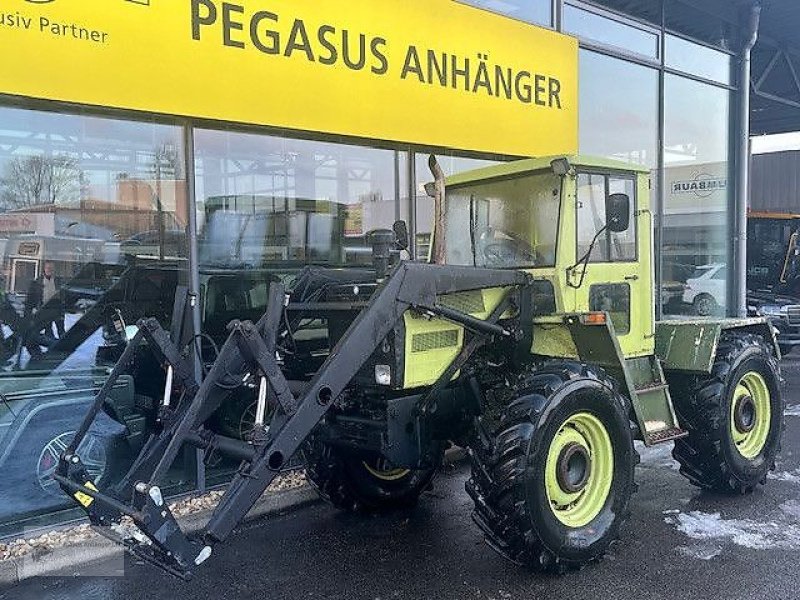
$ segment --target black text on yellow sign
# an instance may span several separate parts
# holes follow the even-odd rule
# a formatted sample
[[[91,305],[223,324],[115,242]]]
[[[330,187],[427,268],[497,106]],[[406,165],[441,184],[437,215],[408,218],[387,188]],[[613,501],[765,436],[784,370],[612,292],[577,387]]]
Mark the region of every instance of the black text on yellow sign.
[[[240,122],[436,146],[519,155],[569,154],[577,150],[577,44],[572,38],[447,0],[379,0],[346,2],[299,0],[169,0],[54,0],[44,4],[7,0],[10,8],[0,9],[0,52],[18,56],[0,85],[4,93],[219,120]]]

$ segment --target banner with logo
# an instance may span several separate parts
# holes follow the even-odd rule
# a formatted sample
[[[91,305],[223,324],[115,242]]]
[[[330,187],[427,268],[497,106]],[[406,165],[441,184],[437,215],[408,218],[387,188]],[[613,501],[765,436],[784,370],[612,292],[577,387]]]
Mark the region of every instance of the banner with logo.
[[[231,0],[4,0],[0,5],[0,56],[4,57],[0,93],[222,121],[257,124],[370,138],[516,155],[549,155],[577,151],[577,42],[570,37],[448,0]]]

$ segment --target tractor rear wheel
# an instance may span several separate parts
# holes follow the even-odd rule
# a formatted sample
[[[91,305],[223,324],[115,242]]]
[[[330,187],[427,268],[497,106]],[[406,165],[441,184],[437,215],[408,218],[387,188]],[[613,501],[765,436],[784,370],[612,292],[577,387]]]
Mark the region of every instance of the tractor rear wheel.
[[[627,517],[629,500],[635,490],[634,471],[639,456],[634,449],[627,400],[617,393],[615,384],[603,371],[581,363],[568,361],[550,361],[525,376],[521,385],[517,386],[516,398],[506,409],[494,434],[470,447],[472,474],[465,487],[475,502],[474,519],[483,530],[490,545],[512,561],[541,570],[556,572],[579,567],[602,556],[616,537],[621,523]]]
[[[323,499],[340,509],[355,512],[370,512],[406,508],[415,505],[420,495],[430,486],[439,466],[427,469],[407,469],[394,467],[380,454],[350,451],[312,442],[311,449],[306,452],[306,477]]]
[[[783,404],[776,356],[759,335],[731,331],[721,337],[711,374],[699,376],[669,375],[674,406],[681,426],[690,433],[687,437],[675,441],[673,455],[680,465],[680,472],[694,484],[700,487],[728,493],[750,493],[758,483],[765,483],[768,471],[774,469],[776,456],[779,451],[783,427]]]

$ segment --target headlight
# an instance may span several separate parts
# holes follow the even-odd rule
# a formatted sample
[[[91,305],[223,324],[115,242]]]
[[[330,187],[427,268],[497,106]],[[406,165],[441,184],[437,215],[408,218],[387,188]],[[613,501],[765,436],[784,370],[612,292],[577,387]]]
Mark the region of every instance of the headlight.
[[[777,305],[762,305],[757,309],[757,313],[762,316],[780,317],[786,315],[785,307]]]
[[[375,380],[376,384],[380,385],[387,386],[391,385],[391,367],[388,365],[375,365]]]

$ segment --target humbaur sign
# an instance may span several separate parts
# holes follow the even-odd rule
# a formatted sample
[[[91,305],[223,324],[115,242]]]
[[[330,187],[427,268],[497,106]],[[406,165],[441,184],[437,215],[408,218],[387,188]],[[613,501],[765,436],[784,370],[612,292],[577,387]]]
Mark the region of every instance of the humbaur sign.
[[[250,123],[368,138],[516,155],[566,154],[577,151],[577,43],[573,38],[448,0],[360,0],[344,3],[327,0],[234,0],[6,0],[0,8],[0,54],[15,57],[5,63],[0,93],[224,121]]]

